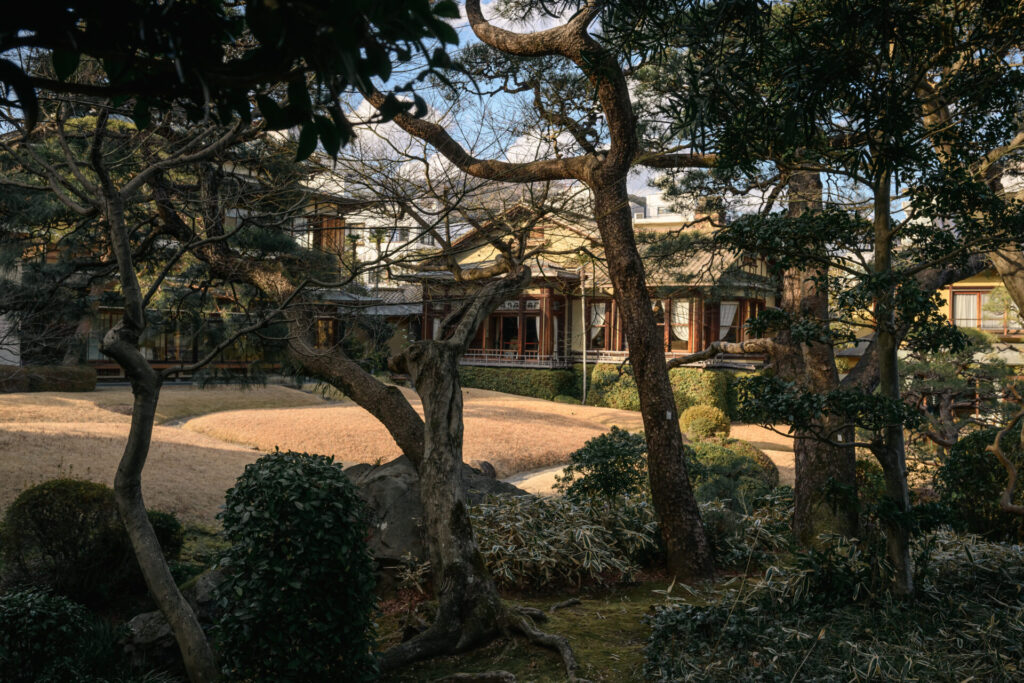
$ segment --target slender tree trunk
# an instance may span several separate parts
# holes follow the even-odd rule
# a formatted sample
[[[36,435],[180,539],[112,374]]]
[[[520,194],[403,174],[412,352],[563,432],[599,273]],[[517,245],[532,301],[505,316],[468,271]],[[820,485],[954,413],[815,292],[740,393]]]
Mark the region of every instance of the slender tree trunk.
[[[117,470],[114,485],[115,500],[149,591],[170,625],[180,649],[185,668],[192,683],[208,683],[219,680],[220,676],[212,650],[193,610],[176,585],[148,516],[142,494],[141,477],[149,451],[157,404],[162,381],[142,355],[134,341],[138,337],[125,331],[123,323],[107,333],[102,349],[122,366],[131,381],[134,398],[131,425],[127,443]]]
[[[857,504],[853,429],[834,419],[823,419],[810,430],[797,430],[794,436],[795,476],[795,502],[793,528],[798,542],[805,546],[813,544],[820,533],[836,533],[853,538],[857,532]],[[787,329],[775,339],[781,351],[772,360],[777,373],[784,379],[795,382],[806,391],[821,394],[835,390],[839,383],[833,345],[824,342],[796,343]],[[795,318],[812,318],[825,327],[829,324],[827,280],[828,274],[826,268],[793,268],[784,272],[780,307]],[[822,184],[818,173],[795,173],[789,184],[789,214],[794,217],[821,210]],[[815,432],[819,432],[851,445],[843,448],[821,439]]]
[[[676,405],[668,376],[664,346],[657,334],[643,265],[635,242],[624,176],[593,187],[597,224],[601,234],[609,272],[629,345],[629,361],[636,380],[648,449],[648,465],[653,502],[667,549],[669,570],[681,579],[689,580],[710,577],[713,572],[713,561],[686,467]]]
[[[105,334],[101,349],[123,368],[132,385],[134,400],[132,419],[128,440],[117,470],[114,489],[115,499],[145,581],[158,607],[167,619],[180,649],[188,676],[192,683],[210,683],[220,679],[216,660],[195,614],[175,583],[147,514],[142,494],[141,477],[149,451],[162,378],[149,364],[140,351],[139,340],[146,326],[145,302],[136,273],[125,219],[124,198],[114,186],[103,160],[102,144],[107,120],[107,110],[102,110],[98,120],[91,155],[91,164],[98,177],[103,199],[102,206],[118,268],[124,311],[121,321]]]
[[[892,506],[883,522],[886,528],[887,552],[896,573],[895,580],[897,593],[910,596],[914,591],[910,546],[910,507],[906,468],[903,424],[897,423],[886,427],[882,436],[882,444],[874,451],[884,471],[887,498]],[[901,401],[898,361],[897,325],[893,290],[890,286],[875,302],[877,331],[879,390],[881,395],[895,402]],[[890,174],[884,171],[877,180],[874,190],[874,268],[876,275],[883,277],[891,272],[892,241],[893,237],[890,222]]]
[[[504,614],[504,607],[477,547],[469,517],[462,480],[463,404],[458,372],[459,351],[456,345],[442,341],[421,341],[413,344],[405,353],[405,365],[421,398],[424,412],[424,451],[418,467],[425,533],[439,606],[432,626],[422,634],[387,651],[382,658],[383,669],[390,670],[435,654],[466,651],[498,635]]]

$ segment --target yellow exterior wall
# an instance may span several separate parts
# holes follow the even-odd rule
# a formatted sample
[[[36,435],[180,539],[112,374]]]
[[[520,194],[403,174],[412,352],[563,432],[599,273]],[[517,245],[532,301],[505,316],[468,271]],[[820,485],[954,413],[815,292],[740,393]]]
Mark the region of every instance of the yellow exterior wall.
[[[950,320],[951,314],[951,300],[950,293],[959,290],[981,290],[992,289],[1002,284],[1002,280],[994,269],[989,268],[973,276],[966,278],[955,283],[950,287],[943,288],[940,292],[942,302],[940,310],[943,316]]]

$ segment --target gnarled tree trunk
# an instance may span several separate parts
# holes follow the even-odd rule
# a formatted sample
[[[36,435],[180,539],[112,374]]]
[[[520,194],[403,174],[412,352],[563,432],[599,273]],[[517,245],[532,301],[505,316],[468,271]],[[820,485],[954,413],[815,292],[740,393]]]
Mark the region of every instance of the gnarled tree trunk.
[[[393,669],[406,663],[441,653],[462,652],[489,640],[498,634],[504,608],[493,581],[485,568],[471,527],[461,475],[463,431],[463,404],[458,372],[459,347],[446,341],[421,341],[413,344],[403,355],[403,370],[409,373],[422,402],[424,414],[424,449],[418,466],[424,526],[438,604],[437,617],[426,632],[385,652],[382,658],[383,669]]]

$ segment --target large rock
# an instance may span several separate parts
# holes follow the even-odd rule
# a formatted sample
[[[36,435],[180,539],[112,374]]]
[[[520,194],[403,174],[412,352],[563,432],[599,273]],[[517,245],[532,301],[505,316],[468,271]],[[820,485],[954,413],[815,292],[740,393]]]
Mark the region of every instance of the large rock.
[[[123,642],[127,653],[136,664],[152,666],[156,663],[171,671],[179,672],[183,670],[180,653],[168,622],[161,611],[154,611],[140,614],[132,618],[127,624],[127,632]],[[181,591],[194,610],[205,631],[213,624],[218,615],[214,593],[216,588],[226,578],[221,568],[215,567],[199,575],[182,586]]]
[[[356,485],[371,511],[373,527],[369,542],[371,552],[383,568],[398,565],[407,553],[420,562],[427,560],[421,523],[422,512],[418,474],[410,460],[405,455],[377,467],[363,463],[344,470],[352,482]],[[463,465],[462,472],[468,502],[473,505],[494,494],[531,495],[519,488],[491,477],[467,465]]]

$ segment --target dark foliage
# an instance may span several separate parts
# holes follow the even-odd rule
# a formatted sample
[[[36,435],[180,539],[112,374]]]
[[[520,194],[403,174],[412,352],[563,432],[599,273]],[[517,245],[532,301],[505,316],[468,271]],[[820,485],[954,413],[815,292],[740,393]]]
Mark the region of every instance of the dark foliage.
[[[958,441],[940,466],[936,476],[940,504],[948,510],[948,522],[957,529],[1000,540],[1024,540],[1024,518],[1001,510],[997,502],[1007,483],[1007,473],[994,455],[985,449],[994,442],[997,430],[986,429],[973,432]],[[1024,456],[1016,436],[1011,434],[1003,439],[1002,445],[1006,454],[1019,468],[1024,469]],[[1016,499],[1017,504],[1024,502],[1024,493],[1018,488]]]
[[[224,611],[217,628],[226,673],[234,679],[283,681],[370,680],[376,677],[377,667],[373,653],[374,567],[366,545],[367,522],[364,505],[339,464],[329,457],[292,452],[274,452],[247,466],[234,487],[228,491],[222,518],[226,535],[232,544],[221,561],[229,576],[219,589],[219,603]]]
[[[109,606],[111,602],[142,593],[145,588],[128,537],[118,515],[112,489],[101,484],[71,479],[57,479],[40,484],[22,492],[7,510],[0,534],[0,549],[3,559],[3,580],[5,584],[25,585],[48,589],[90,606]],[[167,559],[175,559],[181,551],[183,536],[182,526],[174,516],[166,513],[150,512],[150,517]]]
[[[92,616],[86,608],[67,599],[44,590],[28,589],[0,595],[0,679],[8,683],[63,683],[68,681],[93,682],[107,681],[123,665],[121,649],[117,642],[118,631]]]

